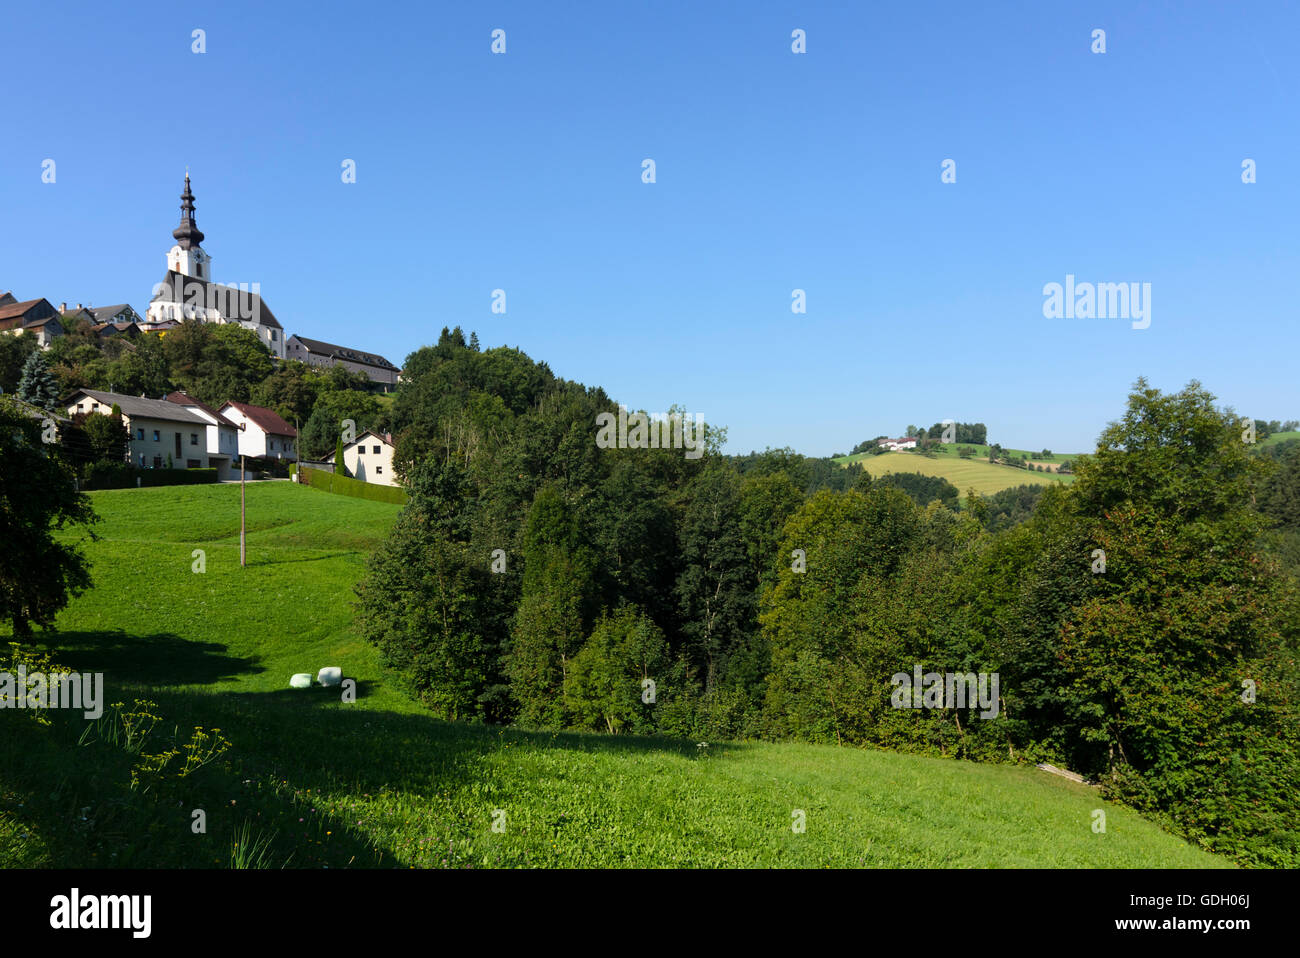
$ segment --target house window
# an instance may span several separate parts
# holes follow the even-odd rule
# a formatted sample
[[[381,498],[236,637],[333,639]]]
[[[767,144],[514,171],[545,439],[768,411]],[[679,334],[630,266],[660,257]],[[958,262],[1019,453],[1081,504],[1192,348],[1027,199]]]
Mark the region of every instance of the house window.
[[[153,456],[153,468],[158,469],[162,468],[162,460],[160,456]]]
[[[153,441],[160,441],[160,434],[159,430],[153,430]]]
[[[382,466],[376,466],[375,469],[375,473],[378,474],[382,474]]]
[[[190,434],[190,445],[198,445],[198,438],[197,434]]]
[[[83,411],[83,408],[84,404],[80,403],[78,403],[76,408],[79,413]]]
[[[373,454],[379,455],[380,451],[380,446],[376,445],[374,446],[373,447]]]
[[[136,432],[136,436],[137,440],[144,440],[144,428],[137,428]]]
[[[364,455],[365,445],[357,446],[357,452],[358,456]]]

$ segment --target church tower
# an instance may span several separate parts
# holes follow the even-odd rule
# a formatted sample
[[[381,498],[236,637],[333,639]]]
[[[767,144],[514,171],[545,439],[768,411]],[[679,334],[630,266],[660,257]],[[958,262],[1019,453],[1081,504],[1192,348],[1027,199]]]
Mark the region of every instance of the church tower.
[[[167,258],[168,268],[183,275],[208,282],[212,281],[210,258],[200,245],[205,235],[198,229],[195,217],[194,197],[191,191],[190,178],[186,171],[184,190],[181,196],[181,222],[172,234],[177,242],[170,250]]]

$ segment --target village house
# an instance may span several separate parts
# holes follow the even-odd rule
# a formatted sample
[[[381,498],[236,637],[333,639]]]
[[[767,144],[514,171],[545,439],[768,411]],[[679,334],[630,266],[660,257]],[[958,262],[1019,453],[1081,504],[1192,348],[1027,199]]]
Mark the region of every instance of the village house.
[[[344,445],[343,450],[344,464],[350,476],[359,480],[372,483],[394,486],[399,484],[393,469],[394,446],[390,433],[382,436],[367,430],[352,442]]]
[[[296,429],[271,409],[241,402],[229,401],[219,408],[219,414],[239,428],[238,453],[244,456],[283,459],[295,458]]]
[[[142,319],[136,311],[127,303],[101,307],[87,307],[96,324],[106,323],[121,327],[142,323]]]
[[[207,422],[205,444],[210,467],[218,469],[218,480],[230,480],[238,477],[239,443],[240,427],[217,411],[181,391],[175,391],[166,396],[166,401],[179,405]]]
[[[0,332],[15,335],[29,334],[34,336],[43,349],[48,348],[53,340],[64,333],[58,312],[48,301],[43,298],[19,302],[9,292],[0,298]]]
[[[161,399],[151,399],[82,388],[68,399],[65,409],[69,417],[96,412],[109,416],[114,405],[118,406],[130,436],[129,455],[131,464],[144,468],[191,468],[204,468],[210,465],[205,431],[209,421],[183,406]]]

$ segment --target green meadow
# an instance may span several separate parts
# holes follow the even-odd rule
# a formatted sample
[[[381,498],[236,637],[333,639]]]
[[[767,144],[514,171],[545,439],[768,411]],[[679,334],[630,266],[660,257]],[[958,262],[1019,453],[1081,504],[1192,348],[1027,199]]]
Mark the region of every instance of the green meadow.
[[[438,721],[409,696],[352,628],[352,588],[399,509],[278,481],[247,487],[248,565],[239,568],[239,486],[229,485],[94,492],[99,541],[86,543],[96,586],[64,610],[55,633],[38,633],[34,644],[64,667],[105,674],[107,703],[123,703],[96,722],[62,710],[43,726],[10,709],[0,715],[0,867],[786,867],[1228,867],[1228,861],[1196,849],[1129,810],[1102,801],[1094,790],[1027,767],[984,765],[862,749],[794,744],[697,742],[587,734],[554,734]],[[356,682],[357,701],[344,704],[338,689],[290,690],[289,676],[335,665]],[[1018,483],[1046,477],[1008,469]],[[1097,809],[1105,811],[1105,832],[1092,830]],[[230,743],[212,756],[213,741]]]
[[[1074,477],[1070,475],[1059,476],[1054,473],[1030,471],[1000,464],[992,464],[987,461],[987,449],[982,459],[977,455],[967,459],[959,458],[954,447],[953,451],[940,453],[932,457],[909,451],[891,452],[875,455],[865,453],[834,460],[847,467],[863,466],[874,478],[890,473],[916,473],[946,479],[957,487],[963,499],[971,488],[982,496],[988,496],[1005,489],[1028,484],[1072,483]],[[1071,457],[1063,456],[1042,462],[1062,461]]]

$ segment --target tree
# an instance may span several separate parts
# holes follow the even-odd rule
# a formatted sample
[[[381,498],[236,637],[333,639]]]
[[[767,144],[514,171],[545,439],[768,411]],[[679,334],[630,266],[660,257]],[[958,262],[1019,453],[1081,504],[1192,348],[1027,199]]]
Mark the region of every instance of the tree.
[[[21,335],[0,335],[0,393],[12,393],[16,391],[25,365],[30,355],[40,349],[35,336]]]
[[[508,670],[512,697],[519,707],[519,719],[526,724],[560,728],[564,723],[564,686],[573,658],[583,643],[584,601],[592,597],[591,573],[594,557],[582,539],[581,527],[570,504],[565,501],[557,483],[551,482],[539,489],[526,520],[523,554],[524,570],[522,594],[512,623]]]
[[[485,557],[476,555],[464,535],[468,525],[465,476],[453,466],[421,465],[408,480],[409,501],[386,542],[372,555],[366,576],[357,587],[359,625],[364,638],[376,645],[385,661],[404,674],[419,696],[437,714],[447,719],[485,718],[482,697],[495,672],[498,651],[485,625],[483,601],[490,569]]]
[[[564,685],[566,707],[575,716],[579,726],[590,729],[603,728],[613,734],[625,729],[640,732],[653,730],[653,703],[645,701],[647,679],[659,687],[668,673],[669,660],[667,644],[662,633],[651,619],[635,607],[627,606],[601,620],[576,657]]]
[[[49,411],[58,410],[59,387],[54,375],[50,372],[43,353],[35,350],[27,358],[17,390],[18,398]]]
[[[1300,843],[1300,802],[1293,784],[1300,779],[1300,700],[1295,675],[1297,607],[1295,593],[1273,565],[1260,559],[1259,545],[1266,519],[1251,508],[1251,496],[1267,467],[1241,438],[1240,416],[1215,407],[1213,397],[1194,381],[1178,394],[1164,395],[1139,378],[1124,416],[1104,431],[1095,454],[1080,462],[1070,499],[1082,537],[1071,542],[1062,566],[1030,589],[1058,609],[1069,578],[1088,580],[1087,591],[1073,599],[1060,617],[1055,665],[1078,770],[1100,774],[1109,793],[1143,810],[1161,812],[1210,847],[1230,848],[1262,863],[1294,862]],[[1091,546],[1105,551],[1105,574],[1087,574]],[[1245,678],[1269,692],[1254,702],[1241,693]]]
[[[687,488],[689,500],[681,523],[680,548],[684,564],[674,588],[688,646],[696,663],[703,668],[706,696],[714,691],[732,653],[742,645],[746,636],[754,632],[754,580],[741,525],[741,480],[730,467],[720,464],[704,469]]]
[[[87,495],[76,491],[72,470],[50,452],[42,440],[42,422],[11,402],[0,398],[0,539],[5,545],[0,551],[0,615],[11,621],[15,635],[28,635],[32,624],[48,628],[58,611],[90,585],[89,564],[77,545],[53,534],[69,525],[88,525],[97,521]]]

